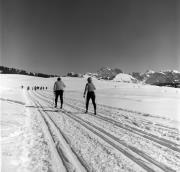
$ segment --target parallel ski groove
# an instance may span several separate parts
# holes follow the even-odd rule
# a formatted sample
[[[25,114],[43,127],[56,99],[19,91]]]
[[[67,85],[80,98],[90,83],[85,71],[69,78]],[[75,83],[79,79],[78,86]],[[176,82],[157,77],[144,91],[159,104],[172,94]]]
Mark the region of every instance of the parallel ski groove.
[[[180,153],[180,149],[175,146],[180,146],[174,143],[169,141],[162,138],[158,138],[158,137],[151,134],[146,135],[148,134],[147,133],[143,131],[138,129],[125,124],[123,124],[119,122],[117,122],[109,118],[105,117],[101,115],[100,114],[102,113],[97,113],[99,114],[95,116],[95,117],[111,123],[115,125],[116,126],[129,131],[133,133],[143,137],[149,140],[154,141],[154,142],[164,146],[175,151]],[[82,113],[83,111],[83,109],[79,107],[77,107],[71,104],[67,103],[65,103],[69,106],[75,109],[80,110],[81,110]],[[91,113],[93,114],[92,111]]]
[[[117,126],[118,127],[122,128],[131,132],[135,134],[145,138],[156,143],[161,144],[159,145],[164,146],[172,150],[180,153],[180,148],[177,147],[180,147],[180,145],[177,144],[166,139],[158,137],[158,136],[148,133],[144,131],[130,126],[126,124],[126,125],[123,124],[107,117],[102,116],[101,113],[98,112],[98,116],[97,114],[95,117],[105,121],[108,122],[109,122]],[[80,107],[75,106],[69,103],[66,102],[64,103],[71,107],[77,110],[81,110],[79,111],[84,112],[84,109]],[[37,94],[37,96],[39,95],[45,97],[46,97],[46,96],[39,94]]]
[[[56,148],[56,145],[53,138],[51,133],[48,127],[45,122],[41,112],[39,109],[39,107],[37,110],[39,114],[40,119],[42,123],[42,127],[46,136],[47,136],[47,138],[50,142],[50,146],[49,144],[52,153],[53,153],[52,159],[53,158],[54,160],[52,161],[56,163],[53,167],[56,171],[67,172],[67,168],[65,167],[60,155],[59,154],[59,153]],[[31,101],[34,102],[32,103],[36,105],[38,104],[34,101],[32,101],[33,98],[31,96]],[[27,95],[30,97],[30,94]]]
[[[155,161],[147,155],[146,155],[142,152],[138,150],[137,149],[130,146],[124,145],[118,140],[119,139],[115,137],[105,131],[104,131],[96,126],[92,125],[94,124],[89,123],[89,125],[93,126],[95,128],[109,137],[110,137],[114,140],[118,142],[122,145],[126,147],[131,149],[134,152],[143,158],[144,158],[151,163],[151,166],[155,165],[156,166],[161,169],[167,172],[173,172],[174,170],[162,164]],[[154,171],[153,169],[148,167],[146,164],[142,164],[142,162],[146,162],[144,160],[139,161],[139,159],[133,158],[132,159],[132,154],[130,154],[126,152],[126,156],[133,160],[134,161],[138,164],[145,169],[149,171]],[[72,118],[77,121],[80,120],[79,123],[80,123],[83,125],[85,125],[81,123],[83,121],[84,123],[88,124],[88,122],[83,120],[83,119],[73,116],[67,111],[62,111],[63,113],[67,115],[71,115],[71,119]],[[48,100],[44,98],[40,97],[39,98],[46,102],[50,103],[50,104],[52,103]],[[117,145],[113,145],[115,144],[111,142],[108,142],[106,139],[105,141],[114,146],[118,146]],[[119,150],[122,148],[119,148],[117,149],[123,153],[124,150]],[[97,134],[97,135],[103,139],[103,135],[102,137]],[[96,133],[96,131],[92,131],[92,128],[91,131]],[[84,126],[87,128],[88,128],[88,126]],[[116,149],[118,148],[116,147],[115,147]]]
[[[72,163],[68,161],[70,160],[68,159],[67,159],[63,152],[64,150],[63,151],[59,145],[59,141],[58,141],[56,145],[55,142],[55,141],[53,137],[53,134],[50,128],[50,126],[53,127],[53,131],[57,132],[56,133],[56,136],[62,135],[63,138],[65,138],[65,137],[59,129],[55,123],[52,119],[47,112],[44,111],[44,115],[42,111],[38,109],[38,110],[40,113],[46,124],[46,125],[48,128],[55,145],[58,153],[63,162],[64,166],[65,166],[67,171],[69,171],[67,166],[70,166],[68,165]],[[73,164],[75,168],[73,171],[74,172],[83,172],[90,171],[90,168],[86,166],[81,158],[76,155],[78,154],[75,154],[70,156],[73,156],[69,158],[71,159],[71,160],[76,157],[78,158],[76,159],[78,159],[80,163],[79,164],[76,160],[77,165],[75,164]],[[35,104],[39,107],[43,109],[43,106],[39,103],[40,102],[31,96],[31,99],[33,99]],[[79,165],[80,167],[76,166]],[[73,151],[72,151],[73,153],[75,152]]]

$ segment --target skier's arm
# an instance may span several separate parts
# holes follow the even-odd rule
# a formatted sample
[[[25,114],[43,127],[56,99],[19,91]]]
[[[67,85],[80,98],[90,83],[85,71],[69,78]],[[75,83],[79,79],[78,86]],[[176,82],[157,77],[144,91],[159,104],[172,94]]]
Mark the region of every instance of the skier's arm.
[[[94,84],[93,85],[95,91],[96,89],[96,88]]]
[[[88,85],[86,84],[84,92],[84,96],[85,98],[85,93],[86,95]]]
[[[56,90],[56,83],[54,83],[53,91],[55,92]]]

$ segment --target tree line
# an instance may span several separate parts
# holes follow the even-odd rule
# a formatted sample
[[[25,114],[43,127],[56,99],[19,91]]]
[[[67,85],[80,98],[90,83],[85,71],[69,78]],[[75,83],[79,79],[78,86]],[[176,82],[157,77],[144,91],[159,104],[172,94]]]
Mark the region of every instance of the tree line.
[[[6,67],[2,66],[0,66],[0,73],[3,74],[17,74],[26,75],[40,77],[46,78],[53,77],[58,77],[58,75],[52,75],[40,73],[30,72],[28,72],[24,70],[13,68]]]

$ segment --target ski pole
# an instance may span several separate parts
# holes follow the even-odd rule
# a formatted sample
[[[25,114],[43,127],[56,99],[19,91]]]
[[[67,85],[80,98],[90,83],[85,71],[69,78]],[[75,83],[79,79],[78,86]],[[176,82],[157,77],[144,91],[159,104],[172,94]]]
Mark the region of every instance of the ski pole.
[[[55,101],[54,103],[55,99],[55,92],[53,90],[53,95],[52,100],[53,98],[52,102],[53,100],[53,108],[55,105]]]
[[[83,96],[85,104],[84,103],[85,106],[85,110],[86,108],[86,96],[88,95],[85,95]]]

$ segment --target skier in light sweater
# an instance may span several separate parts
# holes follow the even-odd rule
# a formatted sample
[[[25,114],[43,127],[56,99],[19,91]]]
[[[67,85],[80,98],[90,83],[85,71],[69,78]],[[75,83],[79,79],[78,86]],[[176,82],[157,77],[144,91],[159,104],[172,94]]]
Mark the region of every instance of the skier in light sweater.
[[[95,98],[95,94],[94,90],[96,89],[92,81],[92,79],[90,76],[87,80],[88,82],[85,87],[84,94],[84,99],[87,91],[86,102],[86,112],[85,113],[89,112],[88,111],[89,101],[91,98],[94,108],[94,113],[96,116],[96,107]]]
[[[57,81],[54,83],[54,87],[53,91],[54,89],[55,99],[55,109],[57,106],[58,97],[60,96],[61,108],[60,106],[61,110],[63,106],[63,96],[64,88],[66,87],[64,83],[60,77],[58,79],[57,77]]]

